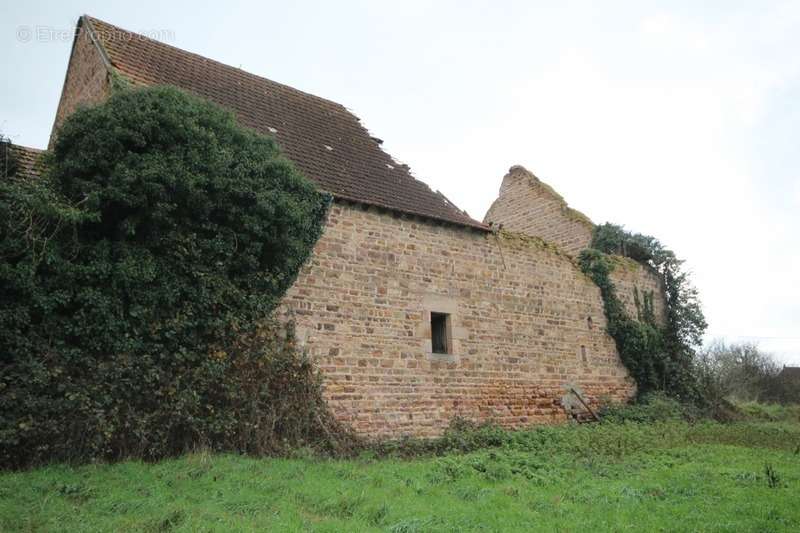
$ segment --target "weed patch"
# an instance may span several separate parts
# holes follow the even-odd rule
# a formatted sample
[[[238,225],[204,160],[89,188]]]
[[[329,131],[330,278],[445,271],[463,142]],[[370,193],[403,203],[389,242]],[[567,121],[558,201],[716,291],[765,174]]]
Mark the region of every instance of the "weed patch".
[[[800,462],[794,452],[800,440],[800,424],[781,422],[693,423],[675,420],[655,423],[626,422],[543,428],[512,432],[489,427],[464,428],[437,443],[412,444],[416,457],[401,449],[399,456],[383,457],[374,450],[347,461],[313,457],[260,459],[202,451],[158,463],[128,462],[77,467],[53,466],[29,471],[0,473],[0,531],[197,531],[261,530],[282,531],[573,531],[667,531],[678,522],[684,530],[769,531],[797,531],[800,527],[800,510],[795,501],[800,489]],[[447,452],[441,442],[457,443],[456,448],[477,447],[473,450]]]

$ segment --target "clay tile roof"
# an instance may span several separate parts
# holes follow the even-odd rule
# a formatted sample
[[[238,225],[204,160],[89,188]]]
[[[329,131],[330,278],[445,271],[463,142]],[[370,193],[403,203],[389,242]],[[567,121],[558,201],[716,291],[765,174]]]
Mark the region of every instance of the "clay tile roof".
[[[37,176],[41,174],[40,155],[44,152],[41,150],[3,142],[5,143],[0,143],[0,150],[8,150],[10,155],[15,161],[17,165],[15,176],[20,177],[28,178]],[[4,161],[5,157],[0,157],[0,161]],[[0,176],[2,171],[0,168]]]
[[[372,137],[359,120],[342,105],[127,31],[85,15],[81,22],[88,22],[112,66],[136,85],[173,85],[210,100],[234,112],[242,124],[264,134],[273,136],[286,154],[304,174],[325,190],[340,198],[486,230],[485,225],[472,219],[440,194],[412,176],[406,166],[399,164],[380,148],[380,141]]]

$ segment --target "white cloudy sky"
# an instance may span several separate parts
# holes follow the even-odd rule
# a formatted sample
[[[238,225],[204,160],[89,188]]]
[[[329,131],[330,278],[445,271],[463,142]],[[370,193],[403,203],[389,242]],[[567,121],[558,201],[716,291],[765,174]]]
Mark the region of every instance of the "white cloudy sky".
[[[496,195],[503,174],[513,164],[524,164],[597,222],[610,221],[656,236],[686,259],[702,295],[711,337],[757,341],[787,363],[800,364],[800,29],[800,1],[649,2],[417,1],[218,2],[211,6],[196,2],[26,1],[0,5],[1,84],[0,89],[0,130],[18,143],[42,148],[47,143],[72,41],[42,28],[70,30],[83,12],[133,31],[161,32],[164,41],[339,102],[356,112],[395,157],[410,164],[416,175],[479,219]],[[34,38],[24,43],[17,35],[21,26],[33,29]]]

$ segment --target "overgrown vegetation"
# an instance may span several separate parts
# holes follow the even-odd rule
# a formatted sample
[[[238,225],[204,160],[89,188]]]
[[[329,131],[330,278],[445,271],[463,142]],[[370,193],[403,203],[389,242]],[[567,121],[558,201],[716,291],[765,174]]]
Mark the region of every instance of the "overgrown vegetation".
[[[682,263],[671,250],[667,249],[655,238],[627,232],[620,226],[605,224],[596,227],[591,247],[581,253],[579,260],[582,270],[594,280],[601,290],[609,333],[614,339],[623,362],[636,381],[640,395],[663,391],[679,399],[697,404],[708,403],[709,399],[700,388],[695,369],[696,350],[700,345],[706,324],[699,302],[697,291],[691,284],[687,274],[682,268]],[[637,261],[656,272],[663,281],[666,301],[666,324],[657,323],[647,300],[643,300],[639,316],[630,318],[616,293],[616,289],[610,275],[615,265],[609,254],[621,254]]]
[[[800,423],[800,407],[797,403],[784,405],[775,403],[764,404],[755,402],[744,402],[737,405],[743,416],[750,420],[756,420],[774,422],[785,422]]]
[[[76,112],[63,124],[41,180],[3,180],[0,184],[0,466],[17,467],[39,461],[108,459],[133,456],[151,459],[181,452],[202,442],[212,448],[258,452],[319,441],[334,447],[332,420],[326,415],[316,375],[289,336],[280,336],[268,317],[282,294],[290,286],[320,233],[330,198],[316,191],[280,153],[274,141],[238,126],[230,113],[170,87],[118,91],[104,104]],[[284,422],[291,409],[293,426]]]
[[[0,134],[0,179],[11,178],[17,173],[18,163],[13,153],[11,141],[2,134]]]
[[[717,340],[699,352],[698,361],[699,376],[704,389],[714,391],[717,396],[724,397],[736,402],[764,403],[769,402],[800,404],[800,381],[783,375],[781,365],[776,362],[772,355],[763,351],[754,343],[738,343],[730,344]]]
[[[95,530],[190,531],[270,530],[281,531],[620,531],[796,531],[800,524],[800,510],[795,502],[800,488],[799,425],[785,422],[688,423],[674,418],[675,400],[649,400],[648,423],[614,422],[576,426],[542,427],[513,433],[490,426],[452,428],[436,456],[380,459],[371,451],[349,460],[319,460],[299,450],[294,458],[251,458],[198,451],[182,458],[151,464],[136,462],[78,467],[54,466],[28,472],[0,474],[0,530],[9,531]],[[406,457],[406,450],[397,450],[395,455]]]
[[[711,421],[705,409],[677,399],[661,392],[641,396],[635,403],[606,404],[600,409],[601,424],[558,426],[539,426],[517,430],[504,429],[490,422],[476,423],[463,419],[455,419],[441,437],[430,439],[408,438],[398,440],[377,442],[362,448],[364,454],[371,454],[376,458],[394,457],[408,458],[464,453],[493,448],[511,448],[537,451],[543,453],[548,449],[582,455],[587,451],[607,453],[618,448],[632,446],[627,451],[655,448],[689,442],[705,443],[710,431],[721,442],[745,445],[772,446],[778,443],[788,450],[800,445],[800,407],[750,403],[742,404],[722,422]],[[785,422],[792,431],[782,436],[776,426],[759,437],[758,432],[765,431],[760,422]],[[634,444],[632,440],[634,433],[643,439]],[[658,427],[670,427],[669,431],[661,432]]]

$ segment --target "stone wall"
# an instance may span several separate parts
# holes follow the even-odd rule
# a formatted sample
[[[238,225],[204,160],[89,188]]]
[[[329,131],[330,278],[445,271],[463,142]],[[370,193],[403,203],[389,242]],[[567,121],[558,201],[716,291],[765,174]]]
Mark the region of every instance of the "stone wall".
[[[545,240],[556,244],[566,253],[575,256],[591,243],[593,228],[591,220],[580,212],[569,207],[564,199],[555,191],[522,166],[513,166],[503,179],[499,196],[492,205],[484,218],[484,222],[496,225],[502,225],[504,229],[540,237]]]
[[[541,240],[517,234],[494,235],[459,227],[444,226],[336,201],[331,210],[326,229],[311,258],[284,299],[283,312],[296,320],[298,336],[323,371],[326,397],[338,418],[352,425],[360,433],[375,436],[438,435],[456,415],[481,420],[491,419],[510,427],[566,420],[566,415],[559,403],[565,383],[576,383],[595,404],[604,395],[618,399],[630,397],[635,387],[620,361],[612,339],[603,331],[606,323],[598,288],[579,271],[569,256]],[[450,313],[452,354],[431,354],[430,312]]]
[[[554,190],[522,166],[513,166],[503,180],[499,195],[484,218],[484,222],[491,223],[496,227],[501,225],[505,229],[541,238],[556,245],[568,255],[575,257],[591,244],[594,225],[587,216],[569,207],[564,199]],[[655,272],[628,258],[614,256],[615,269],[610,275],[617,288],[617,294],[632,318],[638,318],[638,310],[635,304],[637,290],[641,299],[645,293],[652,293],[655,319],[661,323],[665,321],[666,305],[661,279]]]
[[[91,39],[85,25],[81,25],[73,44],[66,75],[50,139],[50,147],[52,148],[55,138],[56,131],[66,117],[76,110],[79,106],[96,104],[102,102],[109,94],[110,85],[108,71],[97,48]]]
[[[636,389],[604,328],[606,324],[599,289],[577,269],[572,257],[591,240],[591,221],[566,206],[563,199],[521,167],[513,167],[504,180],[501,195],[487,215],[487,221],[501,221],[510,233],[490,234],[461,227],[445,226],[337,201],[332,208],[325,231],[309,261],[284,299],[282,312],[296,320],[298,335],[323,372],[326,396],[335,414],[363,435],[396,437],[407,434],[426,436],[439,434],[455,416],[494,421],[509,427],[566,420],[567,416],[560,404],[565,384],[575,384],[595,405],[602,396],[622,400]],[[102,58],[84,30],[76,37],[54,127],[79,106],[100,102],[109,95],[109,77]],[[430,312],[448,314],[450,354],[432,354]],[[618,270],[620,288],[637,277],[626,270]],[[528,216],[531,204],[541,206],[538,218]]]
[[[644,297],[648,294],[652,296],[654,316],[657,323],[664,324],[666,320],[666,303],[663,284],[661,277],[651,269],[629,258],[620,256],[611,256],[615,269],[611,272],[610,277],[615,286],[617,295],[624,305],[628,314],[631,318],[638,319],[639,309],[635,303],[638,296],[640,306],[644,306]]]

